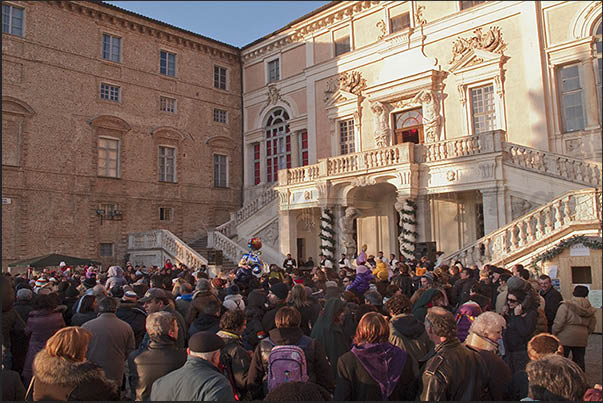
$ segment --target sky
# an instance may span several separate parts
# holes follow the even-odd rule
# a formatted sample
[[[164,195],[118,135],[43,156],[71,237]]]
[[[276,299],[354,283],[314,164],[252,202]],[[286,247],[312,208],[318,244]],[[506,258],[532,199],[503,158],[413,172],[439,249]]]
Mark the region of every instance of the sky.
[[[137,13],[202,35],[234,46],[241,47],[283,27],[292,21],[330,2],[328,1],[105,1],[108,3]]]

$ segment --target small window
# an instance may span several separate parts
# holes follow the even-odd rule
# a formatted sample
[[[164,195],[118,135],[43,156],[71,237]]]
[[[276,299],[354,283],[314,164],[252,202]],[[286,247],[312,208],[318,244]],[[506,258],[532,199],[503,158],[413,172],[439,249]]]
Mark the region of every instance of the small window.
[[[175,66],[176,54],[165,51],[160,51],[160,74],[171,76],[175,76]]]
[[[214,87],[219,89],[226,90],[227,70],[226,68],[218,66],[214,66]]]
[[[268,63],[268,80],[269,82],[278,81],[280,78],[280,70],[279,59],[276,59],[269,62]]]
[[[473,7],[482,3],[485,3],[485,1],[481,0],[483,1],[462,1],[460,2],[460,6],[461,10],[465,10],[469,8]]]
[[[3,33],[6,33],[22,37],[23,35],[23,19],[24,9],[10,5],[3,5],[2,11],[3,27]]]
[[[496,114],[494,98],[494,91],[493,84],[481,87],[473,88],[470,91],[473,128],[473,134],[478,134],[490,131],[496,129]]]
[[[562,67],[559,71],[559,77],[560,97],[562,112],[563,123],[565,132],[570,132],[584,129],[585,123],[583,101],[583,92],[581,84],[579,68],[578,64],[574,64]]]
[[[171,147],[159,146],[159,180],[163,182],[175,182],[175,148]]]
[[[305,166],[309,164],[308,141],[308,135],[306,130],[304,130],[300,132],[298,137],[299,141],[298,150],[299,148],[299,161],[301,162],[301,166]]]
[[[353,118],[348,120],[339,121],[340,152],[341,155],[347,154],[356,152],[355,151],[354,126],[354,122]]]
[[[214,154],[214,187],[223,188],[227,188],[227,156],[224,155]]]
[[[394,115],[395,130],[394,133],[394,144],[399,144],[409,142],[416,144],[423,143],[423,133],[422,108],[418,108],[401,112]]]
[[[160,96],[160,110],[166,112],[175,113],[176,111],[176,100],[172,98]]]
[[[338,56],[342,54],[346,53],[350,51],[350,37],[351,36],[347,35],[345,36],[340,38],[335,41],[335,56]]]
[[[260,184],[261,180],[260,165],[260,143],[254,143],[253,146],[253,165],[254,181],[254,185],[256,185]]]
[[[160,207],[159,212],[159,217],[160,221],[166,221],[171,222],[173,217],[173,208],[169,207]]]
[[[98,151],[97,174],[99,176],[112,177],[117,178],[119,174],[119,141],[115,139],[105,138],[98,138]]]
[[[120,87],[118,86],[112,85],[105,83],[101,83],[100,92],[100,98],[103,99],[116,102],[120,102],[121,97],[120,96]]]
[[[590,266],[571,266],[572,278],[572,284],[592,284],[592,275]]]
[[[398,32],[410,27],[410,14],[411,13],[408,12],[401,14],[394,17],[390,18],[390,32],[393,33]]]
[[[103,36],[102,51],[102,55],[103,59],[108,60],[115,62],[120,62],[121,46],[121,38],[108,34],[104,33]]]
[[[227,111],[221,109],[215,108],[214,111],[214,121],[220,123],[227,123]]]
[[[113,251],[114,247],[113,249],[114,244],[112,243],[100,243],[100,256],[103,257],[111,257],[114,255]]]

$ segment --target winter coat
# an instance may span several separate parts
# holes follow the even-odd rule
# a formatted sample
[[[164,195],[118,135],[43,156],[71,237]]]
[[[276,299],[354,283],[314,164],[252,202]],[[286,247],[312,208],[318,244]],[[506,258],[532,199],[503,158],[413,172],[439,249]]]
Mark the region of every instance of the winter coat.
[[[508,365],[497,355],[498,344],[475,333],[471,333],[466,340],[465,345],[474,351],[478,352],[485,363],[488,370],[488,381],[481,400],[492,401],[504,401],[511,384],[512,378],[512,372]]]
[[[333,391],[334,387],[334,377],[333,379],[331,368],[322,344],[317,340],[313,340],[304,350],[307,366],[307,373],[309,377],[309,382],[317,383],[329,391]],[[255,397],[262,394],[262,390],[266,379],[269,354],[272,348],[267,348],[270,344],[267,340],[263,340],[256,348],[253,354],[248,374],[247,383],[248,390],[252,391]],[[303,338],[307,338],[298,326],[294,328],[278,328],[272,329],[269,333],[269,337],[274,345],[299,345]]]
[[[123,270],[118,266],[110,266],[107,273],[108,278],[105,284],[105,289],[109,290],[115,286],[123,286],[127,284],[127,282],[123,275]]]
[[[1,370],[2,384],[2,392],[1,396],[3,401],[21,401],[25,400],[26,391],[20,376],[18,372],[10,370],[3,369]]]
[[[431,307],[431,301],[442,292],[438,289],[435,288],[431,288],[424,291],[420,297],[414,304],[412,308],[412,313],[418,321],[423,322],[427,313],[428,308]]]
[[[276,312],[282,307],[288,305],[284,302],[280,302],[275,306],[271,309],[266,312],[262,319],[262,326],[265,332],[268,332],[273,329],[276,328],[275,320]]]
[[[188,333],[189,338],[194,334],[201,331],[206,331],[216,333],[220,330],[220,318],[214,315],[200,314],[191,324],[189,328]]]
[[[335,321],[336,316],[343,311],[345,307],[345,303],[338,298],[332,298],[327,301],[323,311],[320,315],[313,328],[310,336],[315,339],[320,341],[323,345],[328,359],[330,361],[334,379],[337,375],[337,368],[336,364],[340,356],[349,351],[351,346],[348,344],[348,340],[344,333],[341,325]]]
[[[376,268],[372,271],[372,275],[377,279],[380,281],[386,281],[388,280],[389,272],[385,263],[384,262],[380,262],[376,264]]]
[[[419,363],[429,352],[433,346],[433,342],[429,338],[425,330],[424,324],[420,322],[411,314],[402,314],[393,316],[389,323],[390,331],[389,342],[407,352],[411,361],[414,375],[420,375],[420,367]]]
[[[225,342],[225,346],[221,350],[221,356],[220,361],[226,371],[222,371],[227,377],[237,395],[240,397],[246,396],[246,390],[247,376],[251,360],[251,354],[242,346],[241,336],[225,331],[221,331],[216,334]]]
[[[552,328],[553,335],[556,335],[564,346],[581,347],[586,347],[588,343],[588,337],[594,331],[596,324],[596,319],[595,315],[596,309],[592,306],[587,298],[573,297],[568,301],[563,301],[559,307]]]
[[[510,312],[505,318],[507,321],[507,326],[503,333],[503,338],[506,352],[527,351],[527,344],[534,333],[536,329],[538,313],[536,309],[531,309],[524,314],[517,316]]]
[[[90,312],[83,313],[79,312],[73,315],[71,319],[71,325],[74,326],[81,326],[85,323],[89,321],[97,318],[98,314],[98,313],[94,311],[90,311]]]
[[[77,362],[49,355],[44,348],[38,353],[33,364],[35,378],[33,386],[33,401],[49,400],[68,401],[87,401],[110,400],[115,401],[119,400],[119,389],[117,384],[107,379],[102,369],[89,361]]]
[[[385,343],[371,344],[367,343],[356,346],[339,358],[337,366],[337,382],[333,400],[338,401],[381,401],[385,400],[400,401],[410,401],[415,399],[418,389],[417,377],[413,372],[411,360],[407,353],[387,342]]]
[[[373,277],[369,269],[363,263],[357,267],[357,273],[352,284],[348,285],[346,288],[347,291],[352,291],[359,295],[363,295],[369,288],[369,284]]]
[[[314,325],[320,313],[320,308],[318,309],[313,305],[311,305],[308,300],[308,304],[298,307],[294,307],[299,311],[301,316],[301,320],[300,327],[306,336],[310,336]],[[291,304],[288,305],[292,306]]]
[[[558,310],[563,299],[562,295],[558,290],[552,287],[545,293],[539,293],[544,298],[545,304],[544,310],[547,318],[548,331],[550,331],[553,325]]]
[[[116,314],[117,317],[129,324],[133,331],[135,340],[135,345],[139,346],[146,332],[146,313],[143,307],[136,303],[121,302],[117,309]]]
[[[190,312],[192,305],[192,300],[193,294],[187,294],[178,296],[175,300],[175,306],[176,310],[180,313],[185,320],[187,327],[190,326],[190,322],[187,321],[189,320],[193,321],[190,318]]]
[[[459,306],[468,301],[469,299],[469,290],[477,281],[470,277],[466,279],[460,279],[455,282],[452,287],[451,294],[452,300],[450,301],[452,306]]]
[[[243,297],[239,294],[235,294],[233,295],[227,295],[224,299],[223,305],[225,309],[232,310],[240,310],[244,311],[245,309],[245,302],[243,301]]]
[[[124,363],[130,353],[135,347],[134,334],[131,327],[125,322],[121,320],[113,313],[100,313],[98,318],[85,323],[82,327],[90,331],[93,335],[88,345],[87,358],[92,362],[100,366],[104,371],[107,378],[115,381],[121,386],[124,368]]]
[[[398,286],[401,290],[403,294],[410,298],[412,295],[414,291],[412,280],[412,278],[407,274],[401,274],[397,276],[395,276],[392,280],[392,284],[394,284]]]
[[[32,305],[31,301],[29,301],[17,300],[14,305],[13,308],[17,314],[21,317],[24,322],[26,322],[28,318],[29,314],[33,309],[33,305]]]
[[[265,334],[262,323],[262,319],[266,311],[260,306],[247,306],[245,310],[245,314],[247,318],[247,323],[246,328],[243,334],[244,345],[250,349],[255,349],[255,348],[259,342],[259,340],[265,336]],[[248,302],[249,304],[249,297]]]
[[[24,381],[28,384],[32,375],[32,364],[37,353],[44,348],[47,341],[50,337],[54,335],[57,331],[65,326],[62,314],[58,311],[38,310],[34,310],[30,312],[25,329],[25,334],[30,336],[28,349],[25,361],[23,372]]]
[[[505,283],[504,285],[500,285],[498,288],[498,294],[496,298],[495,305],[495,312],[501,315],[503,314],[503,309],[507,302],[508,291],[508,287]]]
[[[165,375],[154,382],[151,391],[151,401],[234,401],[234,395],[230,384],[225,376],[221,374],[213,364],[199,357],[188,356],[187,360],[182,367]]]
[[[161,377],[183,366],[187,359],[187,355],[185,349],[176,347],[176,341],[166,336],[151,339],[149,345],[144,349],[133,352],[129,355],[128,360],[131,390],[135,391],[137,401],[146,401],[150,400],[151,392],[151,388],[154,382]]]
[[[458,308],[456,316],[457,328],[457,336],[461,342],[464,342],[469,333],[469,330],[475,318],[481,314],[482,310],[478,304],[472,301],[469,301]]]

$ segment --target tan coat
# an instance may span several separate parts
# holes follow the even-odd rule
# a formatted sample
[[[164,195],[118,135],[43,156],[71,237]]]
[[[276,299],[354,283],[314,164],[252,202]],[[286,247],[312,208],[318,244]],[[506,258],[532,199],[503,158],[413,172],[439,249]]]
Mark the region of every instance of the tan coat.
[[[558,337],[564,346],[581,347],[586,347],[588,342],[588,336],[594,331],[596,324],[596,319],[595,315],[596,309],[591,306],[587,298],[573,297],[568,301],[563,301],[558,310],[552,328],[552,333]]]

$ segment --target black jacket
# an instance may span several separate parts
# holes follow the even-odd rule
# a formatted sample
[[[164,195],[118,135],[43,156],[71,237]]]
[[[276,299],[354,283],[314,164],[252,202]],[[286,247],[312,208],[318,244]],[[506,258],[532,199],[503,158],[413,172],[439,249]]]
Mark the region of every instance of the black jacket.
[[[2,401],[21,401],[25,400],[26,391],[21,379],[20,375],[16,371],[1,369],[2,385]]]
[[[266,313],[264,309],[258,306],[248,306],[245,308],[245,312],[247,319],[247,323],[246,328],[243,334],[243,338],[245,346],[250,349],[255,349],[255,348],[264,334],[264,331],[262,323],[262,319],[265,314]]]
[[[545,302],[545,312],[547,319],[548,330],[550,333],[556,314],[561,302],[563,301],[563,298],[559,291],[552,286],[546,293],[539,293],[544,298]]]
[[[162,337],[155,339],[151,339],[149,345],[142,350],[138,350],[131,353],[128,358],[129,372],[130,376],[129,380],[131,388],[136,394],[136,401],[146,401],[150,400],[151,392],[151,388],[154,381],[170,372],[182,367],[186,361],[187,357],[186,351],[182,348],[176,347],[176,341],[167,337]]]
[[[451,303],[452,306],[459,306],[468,301],[469,299],[469,291],[472,285],[476,283],[477,281],[471,277],[465,279],[460,279],[455,282],[452,288],[451,293],[452,300]]]
[[[455,336],[453,339],[437,345],[430,356],[425,365],[421,381],[422,389],[419,397],[421,401],[470,401],[481,400],[488,381],[488,369],[479,354],[462,345]]]
[[[145,326],[146,322],[146,313],[142,307],[135,303],[131,303],[121,302],[116,312],[116,316],[130,325],[134,333],[136,347],[139,346],[145,334],[146,330]]]
[[[334,391],[334,381],[330,365],[323,347],[319,341],[312,339],[313,341],[303,350],[306,356],[307,370],[309,378],[309,382],[317,383],[329,391]],[[247,383],[248,390],[253,393],[254,397],[260,396],[263,392],[263,386],[266,376],[269,353],[262,349],[262,341],[254,351],[248,374]],[[275,345],[298,345],[303,337],[306,337],[298,326],[294,328],[275,328],[269,332],[269,337]]]
[[[251,356],[249,352],[243,348],[240,336],[234,334],[226,331],[221,331],[216,334],[225,342],[225,346],[221,350],[220,362],[224,367],[223,373],[229,380],[235,393],[240,399],[246,395],[246,389],[247,377],[251,360]]]
[[[276,328],[275,321],[276,312],[282,307],[288,305],[284,302],[280,303],[279,303],[274,307],[266,312],[262,319],[262,326],[265,332],[268,332],[273,329]]]
[[[424,324],[420,322],[411,314],[402,314],[391,317],[390,324],[390,331],[389,342],[394,345],[399,347],[408,353],[412,366],[413,371],[417,376],[420,375],[419,364],[427,355],[433,347],[433,343],[429,338],[425,330]]]
[[[208,331],[213,333],[217,333],[220,329],[220,318],[214,315],[200,314],[191,324],[188,332],[189,338],[194,334],[201,331]]]
[[[506,316],[507,326],[503,333],[503,339],[506,351],[508,352],[523,351],[527,351],[527,344],[536,330],[538,314],[536,310],[533,309],[526,312],[524,316],[517,316],[510,314]]]

